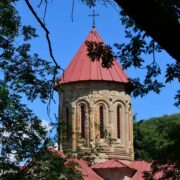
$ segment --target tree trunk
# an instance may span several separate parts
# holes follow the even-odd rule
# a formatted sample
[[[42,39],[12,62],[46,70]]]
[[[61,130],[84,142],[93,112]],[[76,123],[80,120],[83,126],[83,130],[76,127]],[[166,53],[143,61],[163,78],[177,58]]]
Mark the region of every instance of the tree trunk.
[[[180,61],[180,23],[178,22],[178,18],[174,10],[169,7],[163,6],[160,0],[115,0],[118,5],[137,23],[141,29],[146,31],[155,41],[159,43],[159,45],[169,53],[172,57],[178,61]]]

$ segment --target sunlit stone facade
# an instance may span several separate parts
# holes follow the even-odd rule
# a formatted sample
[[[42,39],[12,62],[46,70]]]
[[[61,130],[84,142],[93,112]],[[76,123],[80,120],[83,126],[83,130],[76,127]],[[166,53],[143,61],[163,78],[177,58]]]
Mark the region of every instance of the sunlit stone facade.
[[[131,101],[130,96],[125,93],[125,84],[116,82],[106,81],[81,81],[72,83],[62,84],[58,90],[59,94],[59,125],[63,122],[66,126],[65,128],[63,142],[61,147],[70,149],[77,154],[80,147],[84,151],[90,151],[92,146],[93,147],[99,146],[103,149],[97,158],[97,161],[108,159],[118,159],[130,161],[134,159],[133,140],[132,110]]]

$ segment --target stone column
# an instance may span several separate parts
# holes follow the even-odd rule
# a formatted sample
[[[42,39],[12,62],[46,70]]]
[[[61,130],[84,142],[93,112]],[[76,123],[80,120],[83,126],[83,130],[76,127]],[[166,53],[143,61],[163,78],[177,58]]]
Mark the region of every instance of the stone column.
[[[133,148],[133,139],[134,141],[133,137],[134,139],[133,134],[133,121],[132,117],[133,119],[132,115],[133,117],[132,110],[130,110],[130,128],[131,136],[130,140],[131,144],[131,148]]]
[[[60,131],[60,121],[61,123],[60,116],[60,105],[59,103],[58,112],[58,131],[57,129],[58,133],[58,150],[62,150],[61,142]]]
[[[122,145],[125,145],[126,137],[126,110],[124,105],[121,106],[120,117],[120,121],[121,125],[120,123],[121,130],[120,128],[121,132],[121,141]]]
[[[90,139],[90,124],[89,113],[87,111],[88,108],[86,107],[85,121],[85,143],[87,147],[89,147]]]
[[[60,134],[60,123],[62,123],[63,119],[63,104],[64,98],[63,93],[60,93],[59,91],[59,99],[58,114],[58,150],[62,150],[62,144]]]
[[[114,138],[114,134],[112,134],[113,132],[113,108],[111,104],[109,111],[109,128],[111,136],[111,138]]]
[[[95,141],[95,133],[94,122],[93,113],[93,109],[94,108],[90,107],[89,112],[89,117],[90,127],[89,125],[90,129],[89,127],[90,134],[89,132],[90,136],[90,142],[94,143]]]
[[[76,118],[75,107],[72,107],[71,112],[72,127],[72,151],[75,152],[76,150]]]
[[[126,107],[125,110],[125,146],[127,154],[129,151],[129,129],[130,131],[129,126],[129,113],[128,109],[130,108]]]

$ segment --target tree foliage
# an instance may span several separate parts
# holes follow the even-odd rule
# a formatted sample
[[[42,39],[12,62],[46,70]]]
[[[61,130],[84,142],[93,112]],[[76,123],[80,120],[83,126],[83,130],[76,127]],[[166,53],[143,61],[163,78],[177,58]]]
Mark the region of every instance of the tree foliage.
[[[47,32],[46,36],[51,57],[54,65],[47,60],[40,58],[38,54],[33,54],[31,51],[30,39],[37,38],[36,29],[29,25],[23,25],[17,9],[17,4],[19,0],[2,0],[0,3],[0,79],[0,179],[63,179],[82,179],[81,173],[76,169],[77,163],[67,162],[69,158],[62,158],[50,152],[47,148],[50,144],[49,134],[42,124],[42,120],[35,116],[31,110],[24,104],[22,102],[25,98],[31,102],[39,98],[45,104],[51,100],[57,71],[60,67],[55,62],[49,37],[49,32],[46,28],[44,23],[39,19],[37,14],[35,14],[36,18],[40,21],[41,25]],[[33,10],[29,1],[26,1],[29,8],[33,14]],[[19,167],[23,164],[23,168]]]
[[[31,49],[30,40],[37,37],[36,30],[29,25],[22,25],[20,17],[16,8],[16,4],[19,0],[2,0],[0,3],[0,171],[0,178],[7,179],[11,177],[12,173],[15,174],[18,170],[20,164],[28,162],[38,151],[46,145],[48,139],[46,130],[42,125],[41,120],[33,114],[33,113],[26,105],[22,103],[22,96],[27,98],[28,100],[33,101],[38,98],[40,98],[42,102],[47,102],[53,88],[54,83],[52,79],[52,75],[54,72],[54,66],[46,60],[42,59],[36,54],[32,54]]]
[[[47,132],[43,127],[39,118],[35,116],[31,110],[26,105],[22,103],[22,96],[26,98],[30,101],[33,101],[39,97],[42,102],[46,102],[51,97],[54,84],[54,78],[57,71],[57,65],[52,53],[52,49],[49,37],[49,32],[44,23],[37,15],[30,6],[28,6],[38,22],[45,31],[50,51],[50,55],[54,63],[54,65],[47,60],[42,59],[38,55],[31,52],[31,48],[30,39],[39,37],[38,36],[34,27],[22,24],[20,16],[16,7],[19,0],[1,0],[0,3],[0,170],[0,178],[9,179],[19,173],[19,164],[28,162],[33,157],[37,158],[37,161],[30,161],[29,167],[32,171],[37,172],[39,168],[45,174],[49,173],[55,177],[59,171],[65,171],[67,176],[72,177],[69,168],[63,167],[65,162],[61,158],[57,159],[46,151],[44,157],[38,155],[39,151],[46,147],[48,139]],[[160,88],[165,86],[155,78],[161,73],[160,68],[155,59],[155,51],[160,51],[159,45],[149,38],[148,33],[143,31],[140,26],[135,24],[133,20],[128,16],[127,12],[121,11],[121,19],[127,30],[126,35],[130,42],[127,44],[115,44],[119,50],[119,54],[117,54],[124,68],[132,66],[139,68],[143,67],[145,60],[141,57],[142,53],[149,54],[153,54],[152,63],[144,65],[147,71],[147,76],[142,84],[138,78],[131,80],[132,89],[135,96],[139,95],[143,96],[152,90],[159,94]],[[111,48],[100,45],[99,49],[97,44],[93,45],[89,44],[89,48],[91,48],[98,57],[103,59],[103,67],[111,66],[113,58]],[[166,82],[170,82],[176,78],[179,80],[179,70],[180,66],[178,62],[167,65]],[[162,1],[168,7],[174,5],[173,8],[178,11],[179,4],[174,4],[178,1],[168,1],[169,3]],[[81,0],[86,3],[91,7],[95,5],[96,0]],[[20,174],[24,178],[28,178],[30,171],[26,171],[26,174]],[[178,90],[176,105],[179,106],[180,96]],[[111,3],[111,0],[102,0],[101,2],[106,2]],[[54,168],[59,162],[62,167]],[[47,173],[43,168],[45,164],[48,169]],[[47,165],[47,160],[53,163]],[[40,178],[42,174],[35,174]],[[44,1],[41,0],[39,6]],[[49,1],[44,0],[45,4]],[[27,6],[29,1],[26,0]],[[95,55],[93,60],[96,60]],[[74,168],[72,173],[75,173]]]
[[[54,67],[47,61],[40,58],[37,54],[33,54],[30,52],[31,46],[28,41],[32,38],[37,36],[36,32],[34,28],[30,26],[22,26],[21,24],[20,17],[16,8],[15,4],[18,0],[13,0],[11,1],[7,0],[3,0],[0,4],[0,19],[3,21],[0,21],[0,53],[1,83],[6,84],[8,90],[11,90],[11,92],[20,93],[24,93],[29,100],[33,101],[35,98],[40,97],[40,99],[44,101],[44,100],[48,99],[50,92],[52,88],[52,83],[51,79],[47,79],[48,75],[53,73]],[[23,42],[19,45],[19,39],[22,38]]]
[[[20,96],[13,94],[6,94],[7,97],[4,98],[6,102],[2,104],[0,114],[0,177],[4,179],[8,179],[12,174],[16,174],[19,169],[20,163],[25,162],[32,158],[33,155],[41,148],[42,148],[42,144],[46,141],[47,133],[46,129],[42,127],[41,120],[33,114],[31,110],[26,107],[25,105],[20,103]]]
[[[63,155],[62,154],[58,154],[59,152],[55,150],[51,149],[47,149],[45,148],[37,153],[30,162],[27,167],[22,167],[19,172],[14,178],[18,179],[27,180],[34,180],[38,179],[45,180],[50,179],[57,180],[61,179],[72,180],[80,180],[82,179],[82,175],[80,171],[76,168],[80,165],[78,163],[72,160],[70,160],[70,157],[63,157]]]
[[[180,153],[179,155],[180,149],[180,114],[173,114],[175,115],[164,116],[156,118],[152,118],[148,120],[144,121],[142,120],[134,123],[134,138],[135,158],[138,159],[152,161],[152,171],[149,175],[155,174],[155,173],[159,171],[163,171],[165,179],[172,177],[170,178],[178,179],[179,176],[180,178]]]

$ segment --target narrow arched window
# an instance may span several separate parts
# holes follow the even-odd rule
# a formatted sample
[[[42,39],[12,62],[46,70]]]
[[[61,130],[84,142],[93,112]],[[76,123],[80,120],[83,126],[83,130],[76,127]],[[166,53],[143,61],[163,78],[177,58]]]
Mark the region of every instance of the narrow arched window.
[[[69,141],[69,110],[70,109],[66,108],[66,130],[67,142]]]
[[[100,138],[104,138],[104,107],[101,105],[99,108],[99,113],[100,127]]]
[[[83,105],[81,105],[81,136],[84,140],[85,136],[85,106]]]
[[[117,138],[120,139],[120,119],[121,121],[120,117],[121,111],[120,113],[121,109],[121,107],[119,104],[117,107]]]

